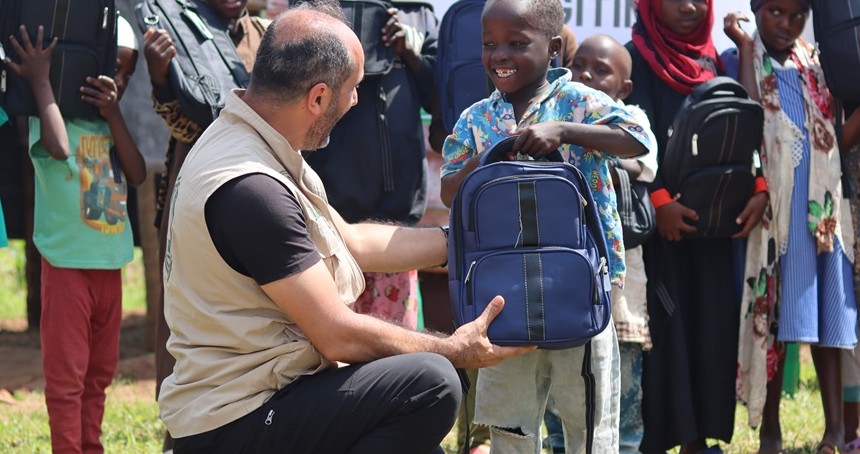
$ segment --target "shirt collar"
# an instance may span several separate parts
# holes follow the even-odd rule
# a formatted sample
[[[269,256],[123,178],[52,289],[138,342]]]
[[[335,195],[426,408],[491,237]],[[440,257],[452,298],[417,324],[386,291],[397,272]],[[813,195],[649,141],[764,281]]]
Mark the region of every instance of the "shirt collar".
[[[244,37],[247,29],[250,16],[247,9],[245,9],[238,18],[231,22],[230,26],[228,28],[231,39],[236,43],[240,42]]]
[[[285,137],[278,132],[244,101],[242,97],[246,89],[232,89],[229,94],[224,107],[221,112],[220,116],[234,116],[235,120],[247,124],[256,131],[265,142],[274,156],[286,168],[301,168],[302,155],[292,147]]]
[[[549,98],[557,93],[561,86],[572,80],[572,75],[569,69],[565,68],[550,68],[547,73],[547,80],[549,83],[548,89],[544,91],[542,95],[538,99],[535,105],[539,105]],[[490,95],[489,100],[494,108],[496,108],[500,102],[507,103],[506,96],[496,89]]]

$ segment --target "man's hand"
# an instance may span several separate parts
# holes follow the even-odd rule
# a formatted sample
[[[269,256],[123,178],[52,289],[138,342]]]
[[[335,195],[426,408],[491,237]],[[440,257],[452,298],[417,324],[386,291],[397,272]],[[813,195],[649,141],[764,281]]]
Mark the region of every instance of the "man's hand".
[[[85,86],[79,87],[82,94],[81,99],[86,102],[97,107],[101,116],[106,120],[111,120],[120,114],[118,95],[118,90],[113,79],[107,76],[101,75],[96,78],[90,77],[86,77],[86,82],[92,85],[92,87]]]
[[[25,25],[20,25],[20,34],[23,47],[14,36],[10,36],[10,41],[13,48],[17,53],[21,59],[21,63],[15,63],[8,57],[4,63],[9,66],[13,73],[26,80],[33,86],[43,82],[47,83],[49,80],[50,68],[50,62],[53,51],[57,44],[58,40],[55,36],[47,48],[43,48],[43,39],[44,27],[40,25],[37,32],[36,42],[34,46],[30,41]]]
[[[504,306],[504,299],[500,296],[496,296],[478,318],[473,321],[458,328],[449,339],[455,346],[455,353],[449,358],[455,367],[472,368],[481,368],[497,364],[507,357],[515,356],[535,350],[537,346],[505,347],[491,344],[487,336],[488,327],[493,320],[502,310]]]
[[[657,208],[656,212],[658,228],[661,235],[669,241],[680,241],[682,238],[682,233],[691,233],[696,232],[696,228],[686,223],[683,218],[686,218],[694,221],[698,220],[698,216],[696,212],[676,201],[673,201]]]
[[[745,46],[752,46],[754,42],[752,38],[740,27],[740,22],[750,22],[749,18],[741,12],[732,12],[724,17],[724,32],[736,45],[739,49]]]
[[[400,23],[397,14],[398,10],[395,8],[391,8],[386,11],[391,16],[386,24],[381,30],[382,40],[386,47],[392,47],[394,51],[407,65],[419,61],[421,57],[421,52],[424,42],[424,36],[408,25]]]
[[[167,31],[162,29],[155,30],[151,29],[144,34],[144,53],[147,64],[148,70],[153,86],[161,88],[166,88],[168,84],[168,69],[170,61],[176,54],[176,50],[170,37]]]
[[[555,151],[562,145],[563,123],[559,122],[545,122],[531,125],[521,130],[514,131],[512,135],[517,136],[513,146],[513,151],[522,154],[527,154],[537,159],[542,157]]]
[[[767,206],[768,200],[768,196],[766,192],[760,192],[753,195],[748,201],[745,207],[736,219],[736,223],[743,226],[741,231],[732,236],[732,238],[743,238],[747,237],[752,229],[761,222],[762,218]]]

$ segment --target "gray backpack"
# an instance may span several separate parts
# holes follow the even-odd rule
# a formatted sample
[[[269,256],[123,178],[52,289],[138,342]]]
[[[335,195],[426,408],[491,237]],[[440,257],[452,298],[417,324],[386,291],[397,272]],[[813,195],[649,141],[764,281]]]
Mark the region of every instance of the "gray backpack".
[[[135,7],[135,15],[139,26],[143,32],[150,28],[162,28],[168,31],[174,43],[177,54],[170,62],[169,71],[170,86],[181,107],[183,114],[202,127],[206,127],[216,118],[225,104],[227,96],[232,88],[247,88],[250,76],[236,50],[227,28],[214,12],[202,0],[144,0]]]

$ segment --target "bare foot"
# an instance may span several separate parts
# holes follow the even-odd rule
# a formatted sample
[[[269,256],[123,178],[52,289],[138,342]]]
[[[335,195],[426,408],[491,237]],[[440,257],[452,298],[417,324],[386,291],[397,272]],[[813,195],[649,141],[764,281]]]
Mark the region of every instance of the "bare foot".
[[[816,449],[817,454],[835,454],[837,453],[835,445],[831,443],[826,441],[821,441],[823,442],[819,443]]]
[[[756,454],[780,454],[784,452],[782,447],[781,438],[777,438],[761,437],[760,442],[759,448]]]

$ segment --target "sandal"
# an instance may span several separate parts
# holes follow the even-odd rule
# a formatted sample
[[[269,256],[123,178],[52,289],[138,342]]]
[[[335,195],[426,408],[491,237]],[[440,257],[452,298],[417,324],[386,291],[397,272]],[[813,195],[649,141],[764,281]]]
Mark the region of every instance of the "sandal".
[[[844,454],[860,454],[860,438],[858,438],[844,445],[841,452]]]

